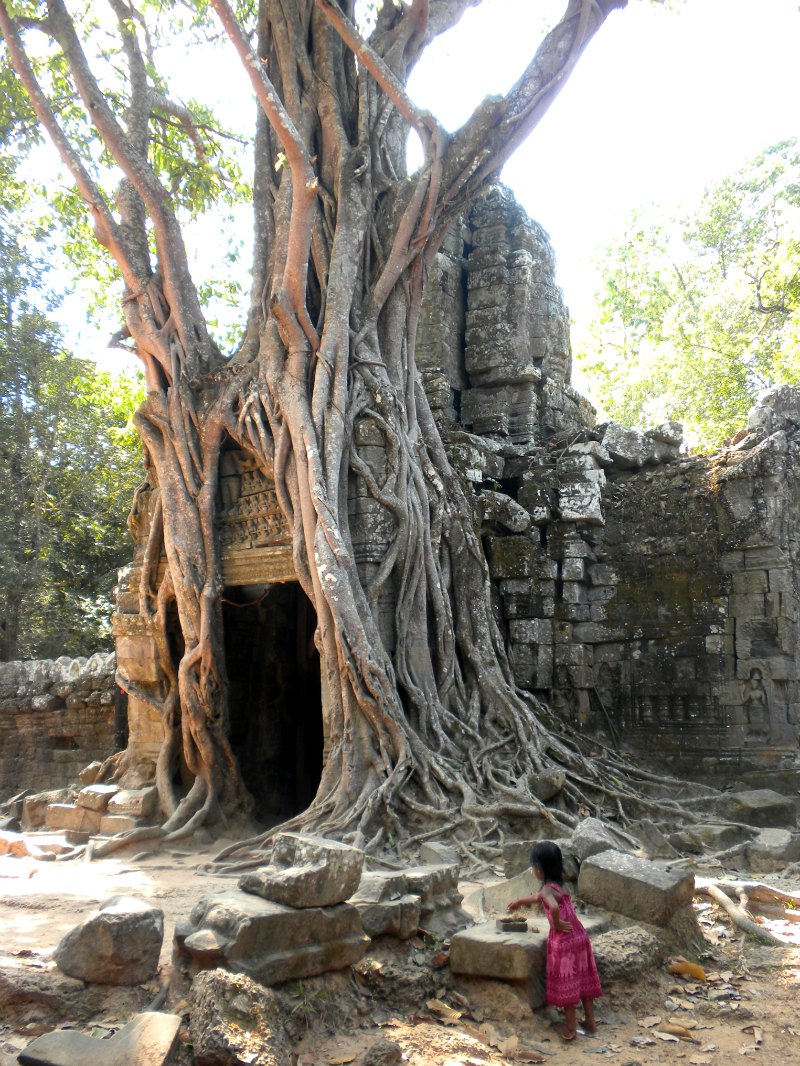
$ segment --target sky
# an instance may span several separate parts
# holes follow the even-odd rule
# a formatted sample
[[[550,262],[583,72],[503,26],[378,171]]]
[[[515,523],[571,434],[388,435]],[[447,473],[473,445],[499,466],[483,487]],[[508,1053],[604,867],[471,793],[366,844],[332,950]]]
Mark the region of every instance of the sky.
[[[600,278],[592,264],[602,247],[622,232],[632,208],[655,202],[669,209],[697,201],[707,185],[738,169],[767,146],[800,134],[800,12],[797,0],[683,0],[674,11],[646,0],[631,0],[626,10],[613,12],[587,48],[570,79],[536,129],[501,174],[529,213],[547,229],[556,251],[559,281],[574,319],[573,333],[584,331]],[[540,34],[543,7],[556,19],[564,4],[523,0],[487,0],[482,7],[468,11],[457,28],[439,42],[415,72],[409,89],[416,100],[437,114],[449,129],[461,122],[485,93],[505,91],[523,69]],[[467,67],[467,76],[449,75]]]
[[[626,10],[613,12],[588,47],[559,97],[501,175],[530,214],[548,230],[558,259],[558,279],[573,317],[573,341],[580,343],[592,314],[593,295],[600,285],[596,262],[601,247],[622,232],[631,209],[656,201],[670,213],[699,199],[704,187],[744,164],[767,146],[800,133],[800,14],[798,0],[673,0],[671,9],[648,0],[631,0]],[[457,27],[434,43],[413,74],[409,89],[416,102],[434,112],[449,130],[460,124],[486,94],[505,91],[526,66],[546,27],[557,21],[566,0],[486,0],[467,12]],[[234,56],[229,70],[214,80],[232,90],[223,104],[241,110],[244,76]],[[185,65],[181,95],[206,96],[207,70]],[[79,327],[84,354],[97,353],[105,341],[97,329]]]

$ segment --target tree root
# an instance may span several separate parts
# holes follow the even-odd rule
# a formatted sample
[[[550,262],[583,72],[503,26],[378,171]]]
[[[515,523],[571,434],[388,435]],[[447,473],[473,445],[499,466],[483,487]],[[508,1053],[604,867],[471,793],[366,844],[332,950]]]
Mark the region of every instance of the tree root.
[[[781,941],[766,929],[756,923],[745,911],[741,905],[737,905],[719,885],[713,882],[703,881],[695,886],[698,893],[707,895],[714,900],[723,908],[733,924],[746,934],[763,944],[771,946],[785,946],[785,942]],[[745,899],[747,894],[741,892]]]

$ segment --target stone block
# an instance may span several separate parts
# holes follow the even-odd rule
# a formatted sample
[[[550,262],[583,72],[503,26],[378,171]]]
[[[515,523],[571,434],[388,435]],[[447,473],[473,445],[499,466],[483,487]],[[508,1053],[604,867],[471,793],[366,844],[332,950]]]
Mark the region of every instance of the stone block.
[[[199,973],[193,981],[190,996],[190,1032],[193,1053],[192,1062],[198,1066],[284,1066],[292,1059],[282,1006],[276,994],[242,974],[231,974],[221,968]]]
[[[458,850],[453,846],[442,841],[431,840],[421,843],[419,851],[420,862],[424,865],[456,865],[460,868],[461,862]]]
[[[553,631],[552,622],[548,619],[526,618],[528,619],[516,619],[509,622],[509,635],[512,642],[532,645],[553,644]]]
[[[665,925],[678,909],[691,903],[694,890],[694,875],[683,870],[669,871],[649,861],[614,850],[608,850],[591,856],[582,863],[578,881],[578,894],[585,901],[650,924]]]
[[[153,818],[158,812],[158,791],[154,785],[146,788],[131,790],[121,790],[109,798],[107,809],[109,815],[127,815],[139,818],[148,819]]]
[[[656,971],[664,959],[665,952],[663,942],[649,930],[637,925],[625,928],[609,930],[598,935],[591,942],[601,983],[605,986],[617,981],[631,983],[641,976]]]
[[[19,1054],[18,1059],[23,1066],[165,1066],[172,1057],[182,1022],[181,1016],[156,1012],[136,1014],[118,1031],[107,1038],[96,1038],[69,1030],[60,1030],[45,1034],[35,1040]]]
[[[611,422],[606,429],[602,440],[602,444],[616,464],[623,469],[636,469],[654,461],[655,457],[655,450],[654,441],[635,429],[628,429]]]
[[[101,818],[100,813],[74,804],[51,804],[46,808],[45,819],[45,824],[48,829],[61,830],[72,830],[82,832],[96,833],[100,830]]]
[[[408,939],[416,933],[420,926],[421,904],[420,897],[413,895],[405,895],[396,899],[372,902],[360,900],[354,896],[351,903],[358,910],[364,931],[369,937],[390,936],[403,940]]]
[[[276,902],[299,908],[329,906],[344,902],[358,890],[365,855],[359,850],[333,840],[295,833],[279,834],[273,848],[272,862],[268,865],[246,873],[240,879],[239,886],[242,890]]]
[[[592,856],[610,849],[618,851],[622,846],[618,838],[598,818],[588,817],[579,822],[568,839],[568,847],[580,864]]]
[[[537,575],[537,563],[542,551],[538,542],[525,535],[513,535],[502,537],[487,537],[486,541],[489,569],[494,579],[514,579],[529,578]]]
[[[797,820],[797,809],[795,800],[789,797],[768,789],[754,790],[724,794],[716,803],[717,813],[732,821],[758,827],[768,828],[795,827]]]
[[[585,476],[579,480],[566,481],[561,484],[558,494],[558,509],[563,522],[579,522],[602,526],[605,522],[602,509],[602,489],[605,482],[605,476],[602,471],[598,471],[594,477]]]
[[[86,786],[96,783],[99,775],[102,769],[103,763],[97,760],[90,763],[79,771],[78,778],[81,785]]]
[[[117,785],[109,784],[92,784],[80,790],[76,799],[77,805],[92,811],[105,812],[111,798],[121,791]]]
[[[21,821],[23,830],[29,830],[43,827],[45,824],[47,807],[52,804],[63,804],[68,802],[72,795],[69,789],[60,789],[30,795],[24,798]]]
[[[100,908],[62,938],[54,954],[54,959],[63,973],[91,983],[118,985],[134,985],[151,979],[156,974],[163,937],[163,912],[144,901],[130,897],[118,896],[107,900]]]
[[[98,831],[101,836],[113,836],[120,833],[127,832],[140,827],[146,824],[144,820],[131,815],[110,815],[106,814],[101,817]]]
[[[194,930],[209,929],[218,934],[220,950],[229,969],[244,973],[263,984],[271,985],[348,967],[363,957],[369,938],[364,935],[358,911],[351,904],[341,904],[331,907],[292,908],[238,891],[202,898],[192,911],[191,922]],[[184,941],[186,949],[191,954],[191,936]]]
[[[781,828],[765,828],[747,845],[747,858],[751,869],[760,872],[769,872],[783,869],[786,865],[800,860],[800,835]]]
[[[531,1008],[536,1009],[544,1004],[544,982],[546,959],[546,948],[549,931],[547,919],[543,917],[527,919],[528,931],[515,933],[498,930],[495,921],[480,924],[455,934],[452,939],[450,951],[450,968],[454,974],[484,977],[501,980],[525,982],[528,986]],[[599,934],[609,926],[605,917],[581,915],[580,919],[590,937]]]

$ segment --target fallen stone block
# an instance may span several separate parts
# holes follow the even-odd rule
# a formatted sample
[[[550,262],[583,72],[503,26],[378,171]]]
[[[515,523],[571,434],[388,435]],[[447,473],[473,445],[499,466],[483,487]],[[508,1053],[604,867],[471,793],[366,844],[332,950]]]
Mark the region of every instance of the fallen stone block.
[[[450,968],[454,974],[476,976],[518,982],[524,982],[527,986],[531,1007],[535,1009],[544,1004],[544,985],[547,943],[549,928],[546,917],[528,918],[528,932],[507,932],[498,930],[494,921],[480,924],[457,933],[452,938],[450,952]],[[608,920],[601,916],[581,916],[581,921],[590,937],[604,931],[608,926]]]
[[[80,790],[76,799],[76,805],[98,812],[105,812],[111,798],[120,792],[118,785],[108,784],[92,784]]]
[[[99,834],[103,836],[113,836],[119,833],[126,832],[146,825],[148,823],[144,819],[131,815],[114,814],[116,815],[106,814],[100,818]]]
[[[286,833],[279,835],[275,843],[270,864],[244,874],[238,883],[242,891],[260,896],[268,900],[297,908],[332,906],[344,902],[357,890],[363,868],[364,854],[360,850],[332,840],[299,834]]]
[[[371,939],[380,936],[391,936],[403,940],[408,939],[418,931],[420,924],[421,901],[418,896],[406,895],[397,899],[373,902],[361,901],[356,897],[352,897],[350,902],[358,910],[364,931]]]
[[[401,871],[406,879],[406,894],[418,896],[421,902],[420,917],[420,927],[437,935],[446,936],[472,923],[472,919],[461,907],[463,896],[458,889],[458,880],[460,868],[458,864],[431,864]]]
[[[727,824],[709,822],[696,824],[670,834],[668,840],[680,851],[700,852],[703,848],[708,848],[714,851],[720,851],[744,842],[753,834],[744,827]]]
[[[19,1062],[25,1066],[165,1066],[171,1059],[181,1025],[181,1016],[155,1012],[137,1014],[120,1030],[107,1039],[98,1039],[68,1030],[61,1030],[46,1034],[33,1041],[19,1056]]]
[[[782,869],[786,866],[800,859],[800,836],[785,829],[767,828],[761,830],[758,834],[747,846],[746,853],[749,866],[756,872],[770,872]]]
[[[461,866],[459,854],[456,848],[441,841],[428,841],[421,844],[419,854],[421,863],[425,865],[433,864],[437,865],[441,864]]]
[[[9,855],[16,858],[28,857],[31,854],[28,843],[24,835],[15,832],[7,831],[0,831],[0,855]]]
[[[565,845],[574,856],[580,864],[591,856],[610,849],[615,850],[621,850],[623,846],[620,841],[606,825],[598,819],[591,817],[587,817],[578,823]]]
[[[242,974],[231,974],[221,968],[201,973],[194,979],[190,994],[190,1028],[195,1066],[284,1066],[291,1061],[291,1050],[286,1035],[280,1006],[273,992]]]
[[[152,978],[157,971],[164,930],[163,912],[144,901],[119,895],[110,899],[84,921],[64,936],[53,955],[62,972],[92,983],[120,985],[138,984]]]
[[[656,935],[641,926],[635,925],[627,928],[611,930],[602,933],[592,940],[593,951],[602,985],[635,980],[645,973],[656,969],[666,956],[665,947]]]
[[[716,803],[717,813],[732,821],[742,822],[751,826],[769,828],[794,827],[797,822],[797,807],[794,799],[768,789],[753,790],[724,794]]]
[[[616,851],[609,850],[592,856],[582,863],[578,881],[578,895],[587,902],[641,921],[664,926],[676,910],[691,903],[694,890],[694,875],[683,870],[669,871],[650,861]]]
[[[625,428],[610,422],[603,435],[602,444],[616,464],[623,469],[636,469],[654,461],[655,451],[653,440],[647,437],[638,430]]]
[[[201,899],[194,908],[190,920],[194,931],[211,930],[218,935],[218,942],[228,968],[244,973],[266,986],[345,968],[363,957],[370,939],[364,935],[358,911],[350,903],[327,907],[295,909],[246,893],[232,891]],[[183,943],[186,950],[192,956],[190,934]]]
[[[24,830],[29,830],[45,826],[45,817],[48,806],[52,804],[67,803],[73,795],[69,789],[59,789],[33,794],[24,798],[21,822]]]
[[[679,858],[679,853],[662,831],[650,819],[643,819],[630,825],[629,829],[631,833],[638,838],[647,857],[651,859],[660,858]]]
[[[103,767],[103,763],[99,761],[92,761],[78,773],[78,778],[80,783],[85,786],[96,783]]]
[[[146,788],[131,790],[120,790],[110,797],[107,807],[108,815],[126,815],[146,819],[154,818],[158,812],[158,790],[154,785]]]
[[[101,817],[99,812],[72,804],[58,804],[49,804],[46,809],[45,816],[45,824],[48,829],[61,830],[72,830],[80,832],[97,833],[100,827]]]

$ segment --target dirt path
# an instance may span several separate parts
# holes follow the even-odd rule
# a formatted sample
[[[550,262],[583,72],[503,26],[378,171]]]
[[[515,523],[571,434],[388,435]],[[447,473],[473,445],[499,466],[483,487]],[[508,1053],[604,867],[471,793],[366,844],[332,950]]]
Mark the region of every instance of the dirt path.
[[[769,927],[787,940],[786,948],[745,946],[710,902],[697,900],[698,916],[708,939],[707,982],[684,980],[661,971],[648,974],[631,986],[615,985],[598,1004],[599,1032],[566,1045],[554,1034],[547,1011],[532,1015],[497,982],[494,995],[465,996],[457,991],[447,970],[425,987],[433,987],[435,995],[406,996],[401,1009],[393,1008],[390,982],[385,1005],[375,995],[365,996],[360,1021],[344,1021],[335,996],[326,1003],[323,992],[301,993],[297,1006],[309,1029],[296,1048],[298,1066],[359,1065],[369,1049],[383,1042],[387,1064],[395,1060],[413,1066],[496,1066],[523,1061],[543,1061],[554,1066],[599,1060],[619,1066],[667,1063],[724,1066],[752,1058],[770,1066],[800,1066],[800,926],[773,922]],[[198,897],[231,885],[232,879],[206,875],[198,868],[222,845],[218,842],[211,848],[180,848],[139,858],[119,857],[93,863],[43,863],[28,859],[0,858],[1,972],[51,973],[50,954],[64,934],[110,895],[129,894],[155,901],[166,913],[162,974],[168,973],[174,921],[187,916]],[[79,1026],[98,1035],[120,1026],[130,1012],[143,1008],[158,988],[156,981],[144,990],[94,989],[96,1010]],[[15,1064],[17,1052],[39,1033],[53,1026],[53,1017],[30,1008],[22,1011],[7,1005],[0,1013],[0,1066]],[[408,945],[401,965],[430,970],[430,952],[419,942]],[[436,1018],[445,1013],[427,1004],[437,995],[454,1010],[444,1023]],[[402,1050],[402,1059],[391,1058],[389,1044]],[[192,1062],[188,1050],[181,1051],[179,1062]]]

